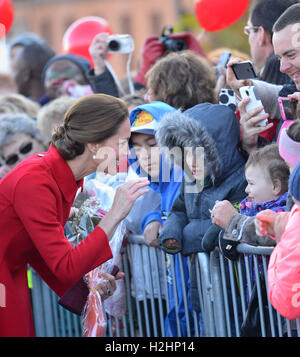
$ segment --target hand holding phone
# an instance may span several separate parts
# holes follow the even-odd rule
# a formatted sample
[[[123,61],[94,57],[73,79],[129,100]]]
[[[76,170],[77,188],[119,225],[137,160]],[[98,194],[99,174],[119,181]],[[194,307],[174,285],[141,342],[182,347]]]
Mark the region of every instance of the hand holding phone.
[[[219,59],[219,61],[217,67],[217,72],[219,77],[222,73],[221,74],[221,69],[222,67],[225,68],[227,67],[227,63],[228,63],[231,57],[231,52],[227,51],[225,52],[223,52]]]
[[[249,112],[249,111],[259,107],[263,105],[258,94],[257,89],[253,86],[244,86],[240,88],[240,94],[242,98],[242,99],[249,98],[250,98],[250,102],[246,105],[246,111]],[[258,123],[257,126],[261,126],[262,127],[267,125],[268,123],[268,119],[265,119]],[[265,114],[264,108],[259,114]]]
[[[278,99],[278,103],[279,105],[282,118],[284,121],[289,120],[294,120],[296,119],[297,105],[298,101],[295,99],[288,98],[284,97],[279,97]]]
[[[233,64],[231,67],[234,73],[237,80],[252,79],[253,79],[257,78],[257,74],[254,67],[253,63],[250,61],[243,61],[245,62],[241,62]]]

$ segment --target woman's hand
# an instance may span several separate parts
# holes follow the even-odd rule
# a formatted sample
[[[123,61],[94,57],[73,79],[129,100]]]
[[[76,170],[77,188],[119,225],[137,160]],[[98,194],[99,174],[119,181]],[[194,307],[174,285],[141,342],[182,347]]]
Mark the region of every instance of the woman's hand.
[[[216,201],[211,213],[211,217],[212,223],[216,225],[225,230],[226,227],[229,221],[237,212],[237,211],[234,207],[229,201],[225,200],[221,201]]]
[[[141,189],[144,187],[149,185],[150,183],[147,178],[140,178],[133,180],[129,181],[122,185],[117,188],[112,207],[110,212],[112,212],[118,217],[120,221],[126,217],[129,213],[133,205],[137,198],[138,198],[149,191],[148,189]]]
[[[119,272],[115,277],[113,275],[106,273],[102,273],[101,276],[102,280],[97,287],[97,289],[102,299],[103,300],[104,300],[111,296],[115,291],[117,287],[116,284],[116,280],[118,280],[124,278],[125,274],[123,272]]]
[[[238,108],[240,113],[240,121],[242,140],[242,145],[243,149],[249,153],[256,148],[259,134],[267,130],[273,126],[273,123],[269,123],[266,127],[256,126],[262,121],[268,118],[270,116],[266,113],[260,113],[264,109],[263,106],[253,109],[248,112],[246,110],[246,105],[250,102],[250,98],[246,98],[238,104]]]
[[[112,237],[114,232],[118,225],[128,214],[137,198],[138,198],[149,191],[148,189],[143,189],[144,187],[149,185],[150,183],[147,178],[141,178],[129,181],[122,185],[117,188],[112,206],[110,210],[100,221],[99,225],[105,232],[109,240]]]
[[[161,222],[157,221],[152,221],[145,227],[144,232],[144,238],[147,245],[152,246],[156,248],[159,248],[160,246],[158,239],[158,237],[160,233],[162,227]]]

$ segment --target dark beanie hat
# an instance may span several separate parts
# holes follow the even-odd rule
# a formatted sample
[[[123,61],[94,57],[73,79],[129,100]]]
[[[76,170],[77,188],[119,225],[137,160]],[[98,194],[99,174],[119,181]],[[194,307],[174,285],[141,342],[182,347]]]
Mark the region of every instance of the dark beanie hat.
[[[289,180],[289,190],[291,195],[298,201],[300,201],[300,162],[298,162],[298,163],[293,170]]]
[[[87,81],[88,81],[87,76],[87,74],[91,68],[90,64],[85,58],[71,54],[66,54],[62,55],[58,55],[51,58],[46,64],[43,70],[42,77],[42,82],[44,85],[46,71],[52,63],[53,63],[59,60],[68,60],[76,64],[81,70],[83,74]]]

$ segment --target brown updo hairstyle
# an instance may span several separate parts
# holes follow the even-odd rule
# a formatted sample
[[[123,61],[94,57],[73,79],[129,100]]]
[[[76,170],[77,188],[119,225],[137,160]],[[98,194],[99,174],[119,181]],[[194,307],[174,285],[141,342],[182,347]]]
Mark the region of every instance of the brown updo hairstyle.
[[[103,94],[93,94],[81,98],[74,103],[65,114],[63,125],[59,126],[53,135],[51,143],[59,152],[65,160],[69,160],[73,159],[77,156],[83,154],[86,143],[99,143],[116,134],[122,122],[127,119],[129,115],[126,103],[121,99],[111,96]]]

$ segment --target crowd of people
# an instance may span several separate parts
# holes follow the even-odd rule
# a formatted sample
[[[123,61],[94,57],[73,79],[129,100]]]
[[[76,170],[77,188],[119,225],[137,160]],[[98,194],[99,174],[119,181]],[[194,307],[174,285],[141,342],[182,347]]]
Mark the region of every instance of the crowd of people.
[[[187,290],[189,310],[201,315],[196,277],[195,252],[210,252],[217,246],[225,257],[232,260],[238,260],[237,245],[241,243],[274,247],[268,270],[269,298],[275,309],[289,319],[300,317],[299,303],[295,303],[299,280],[300,234],[300,110],[300,51],[299,42],[300,2],[296,0],[260,0],[250,10],[249,18],[244,30],[249,40],[251,57],[232,49],[223,49],[218,55],[227,50],[240,57],[232,56],[226,67],[217,70],[218,58],[215,52],[205,54],[195,37],[191,33],[169,34],[170,41],[185,40],[186,50],[178,51],[168,47],[155,35],[146,39],[138,66],[133,73],[134,92],[122,95],[106,62],[108,57],[107,34],[98,34],[89,46],[94,67],[84,58],[71,54],[58,55],[41,37],[31,33],[21,34],[10,43],[10,73],[0,75],[0,196],[1,230],[5,237],[0,244],[0,282],[7,286],[8,309],[0,309],[0,335],[33,335],[29,298],[25,307],[18,306],[18,296],[28,295],[25,272],[29,263],[62,299],[89,271],[112,256],[108,242],[119,223],[124,220],[129,232],[143,235],[146,244],[175,256],[175,274],[183,263],[184,281],[179,273],[174,280],[170,268],[168,273],[169,311],[165,317],[166,331],[177,334],[176,313],[180,314],[181,336],[185,336],[187,331],[182,283]],[[69,246],[63,231],[78,189],[82,187],[84,181],[98,180],[114,188],[115,196],[110,212],[78,248]],[[232,67],[245,59],[251,59],[258,71],[258,78],[237,80]],[[253,85],[262,100],[262,106],[247,111],[250,98],[241,99],[239,88]],[[295,105],[294,116],[288,120],[283,116],[278,103],[278,97],[288,97]],[[107,298],[116,288],[116,280],[124,277],[120,272],[116,278],[107,273],[107,282],[100,288],[102,298]],[[105,146],[112,150],[113,157],[102,158]],[[175,282],[179,309],[175,309],[174,286]],[[89,290],[81,292],[84,301]],[[231,96],[232,100],[224,100],[224,94]],[[177,260],[179,251],[183,257],[182,261]],[[265,126],[257,125],[268,119]],[[187,257],[192,257],[189,268]],[[18,318],[18,326],[12,322]]]

